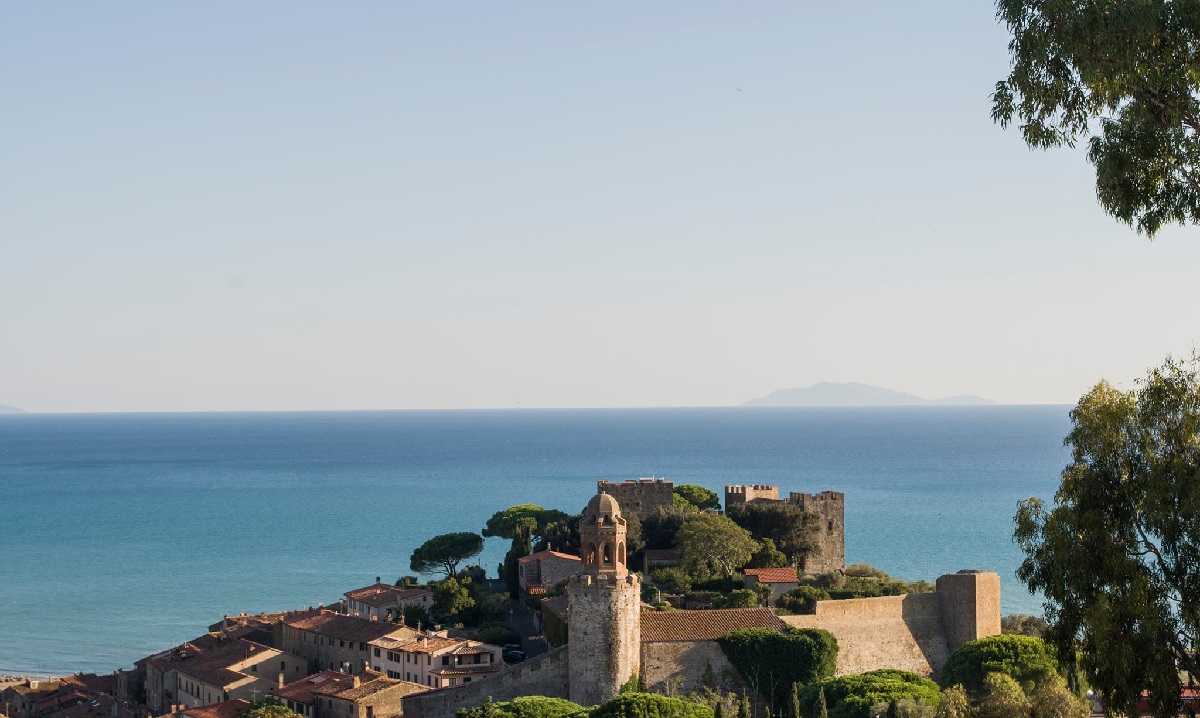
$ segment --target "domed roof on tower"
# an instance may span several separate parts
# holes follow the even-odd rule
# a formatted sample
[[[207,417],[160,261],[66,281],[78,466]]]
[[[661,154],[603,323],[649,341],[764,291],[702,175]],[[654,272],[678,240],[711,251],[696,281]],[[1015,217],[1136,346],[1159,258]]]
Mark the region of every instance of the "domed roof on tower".
[[[609,517],[614,519],[622,517],[619,506],[614,497],[606,493],[599,493],[590,500],[584,512],[586,518],[592,518]]]
[[[607,493],[598,493],[589,501],[579,525],[582,554],[582,568],[584,573],[594,575],[610,574],[621,577],[627,576],[626,562],[627,558],[626,536],[628,520],[622,517],[618,501]]]

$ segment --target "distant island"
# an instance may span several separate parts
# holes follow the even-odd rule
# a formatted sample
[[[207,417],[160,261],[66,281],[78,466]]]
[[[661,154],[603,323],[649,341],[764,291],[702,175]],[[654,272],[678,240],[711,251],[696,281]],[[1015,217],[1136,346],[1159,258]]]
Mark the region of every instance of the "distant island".
[[[5,405],[0,405],[0,414],[24,414],[29,412],[22,409],[16,407]]]
[[[970,406],[993,405],[997,402],[973,395],[961,395],[931,400],[914,395],[889,389],[856,382],[837,383],[833,382],[821,382],[806,388],[779,389],[764,396],[744,402],[741,406],[776,407],[856,407],[879,406]]]

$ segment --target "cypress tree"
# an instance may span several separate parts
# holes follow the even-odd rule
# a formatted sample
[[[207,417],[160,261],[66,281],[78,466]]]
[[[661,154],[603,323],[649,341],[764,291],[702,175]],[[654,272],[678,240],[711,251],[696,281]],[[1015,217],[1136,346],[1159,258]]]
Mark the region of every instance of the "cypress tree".
[[[751,706],[749,698],[747,695],[743,694],[739,703],[738,712],[738,718],[751,718]]]
[[[794,682],[792,686],[791,697],[791,710],[792,718],[804,718],[801,713],[801,709],[799,699],[800,684],[798,682]]]
[[[816,718],[829,718],[827,704],[824,690],[822,686],[818,694],[817,711]]]

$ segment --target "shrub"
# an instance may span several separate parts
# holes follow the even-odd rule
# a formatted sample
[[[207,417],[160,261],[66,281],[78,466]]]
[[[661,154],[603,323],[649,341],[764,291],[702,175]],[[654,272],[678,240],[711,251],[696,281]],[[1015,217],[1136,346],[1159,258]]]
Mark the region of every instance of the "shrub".
[[[831,598],[829,593],[823,589],[812,586],[800,586],[783,594],[777,602],[777,606],[797,614],[814,614],[817,601],[827,600]]]
[[[789,705],[792,683],[806,684],[831,678],[835,674],[838,649],[836,639],[828,632],[821,629],[789,629],[785,634],[765,628],[751,628],[731,632],[717,640],[725,655],[750,687],[755,687],[761,697],[777,706]]]
[[[707,706],[677,698],[645,693],[631,693],[625,694],[591,709],[587,718],[714,718],[713,709]]]
[[[477,640],[494,645],[503,646],[509,644],[520,642],[520,636],[511,629],[505,625],[500,623],[489,623],[480,628],[476,636]]]
[[[819,695],[824,691],[830,718],[869,718],[872,708],[881,704],[887,705],[894,701],[900,702],[907,698],[935,709],[940,702],[941,694],[935,682],[909,672],[892,669],[884,669],[861,674],[855,674],[808,685],[800,691],[799,700],[804,715],[813,715],[816,709]]]
[[[583,707],[568,700],[541,696],[521,696],[495,705],[498,718],[559,718],[577,714],[581,714],[585,711]]]
[[[760,603],[758,593],[751,589],[742,588],[734,590],[725,595],[714,597],[712,604],[713,608],[750,608],[757,607]]]
[[[677,567],[665,567],[656,569],[650,573],[651,580],[665,591],[672,594],[684,594],[692,589],[692,578],[683,570]]]
[[[1035,688],[1060,675],[1061,671],[1052,647],[1040,638],[1017,635],[997,635],[966,643],[952,654],[943,667],[941,682],[943,686],[962,684],[971,695],[978,695],[983,688],[985,677],[990,673],[1001,673],[1015,679],[1026,693],[1032,693]]]

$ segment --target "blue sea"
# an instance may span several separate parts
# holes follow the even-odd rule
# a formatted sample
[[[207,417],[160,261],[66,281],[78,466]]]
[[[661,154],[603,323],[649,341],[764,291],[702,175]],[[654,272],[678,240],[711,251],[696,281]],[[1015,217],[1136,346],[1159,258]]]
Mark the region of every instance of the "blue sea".
[[[1004,612],[1040,613],[1040,605],[1013,576],[1021,556],[1011,540],[1013,512],[1019,498],[1052,496],[1068,456],[1061,439],[1069,429],[1068,406],[841,409],[760,408],[63,415],[0,415],[0,673],[107,672],[192,637],[225,614],[289,609],[336,601],[344,591],[407,574],[411,549],[438,532],[480,529],[493,511],[525,501],[576,513],[583,508],[600,478],[616,480],[654,476],[706,486],[722,494],[725,483],[777,483],[782,492],[836,490],[846,494],[847,561],[870,563],[904,579],[929,578],[967,567],[1000,572]],[[493,574],[508,546],[490,538],[481,562]]]

